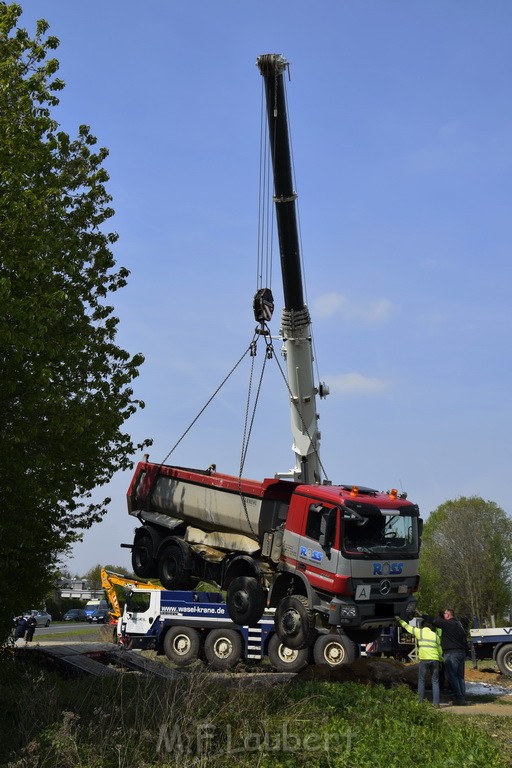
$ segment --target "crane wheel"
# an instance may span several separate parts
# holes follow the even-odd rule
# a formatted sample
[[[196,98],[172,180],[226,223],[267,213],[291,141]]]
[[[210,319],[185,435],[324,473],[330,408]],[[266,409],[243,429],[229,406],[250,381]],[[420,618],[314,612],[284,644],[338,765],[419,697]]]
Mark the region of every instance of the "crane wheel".
[[[268,645],[268,656],[270,663],[275,670],[281,672],[298,672],[308,665],[309,649],[300,649],[298,650],[292,649],[282,643],[277,634],[273,634]]]
[[[239,633],[234,630],[228,629],[217,629],[209,632],[204,643],[204,650],[205,656],[212,669],[221,670],[230,669],[236,665],[240,659],[242,652],[242,641]]]
[[[201,645],[201,639],[198,631],[193,628],[176,626],[170,628],[164,637],[163,646],[165,654],[170,661],[179,666],[186,666],[198,659]]]
[[[499,669],[502,674],[507,676],[512,677],[512,644],[506,644],[499,649],[496,655],[496,662]]]
[[[335,668],[351,664],[357,656],[355,644],[350,639],[343,635],[330,633],[328,634],[321,634],[315,642],[313,650],[314,660],[317,665],[325,665]]]

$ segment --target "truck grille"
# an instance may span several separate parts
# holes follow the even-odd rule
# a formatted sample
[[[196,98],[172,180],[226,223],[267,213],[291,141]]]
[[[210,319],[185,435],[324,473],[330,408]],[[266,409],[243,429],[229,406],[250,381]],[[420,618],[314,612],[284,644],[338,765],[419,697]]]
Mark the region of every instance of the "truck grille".
[[[392,601],[403,600],[410,594],[415,582],[415,578],[405,578],[395,579],[385,577],[378,579],[351,579],[352,587],[355,595],[359,585],[370,586],[370,601]]]

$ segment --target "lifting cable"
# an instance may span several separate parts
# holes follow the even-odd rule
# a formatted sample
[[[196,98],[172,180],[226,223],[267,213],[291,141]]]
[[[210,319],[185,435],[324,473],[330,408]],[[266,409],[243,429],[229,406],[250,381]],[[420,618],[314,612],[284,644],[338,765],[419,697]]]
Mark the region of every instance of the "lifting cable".
[[[271,289],[272,285],[273,236],[274,215],[273,206],[273,174],[269,146],[268,131],[265,124],[267,118],[265,103],[264,82],[262,78],[262,85],[260,111],[260,135],[259,168],[258,222],[257,257],[257,265],[256,286],[258,290],[264,287]]]
[[[273,189],[274,185],[272,160],[269,148],[268,130],[266,126],[267,116],[264,80],[262,79],[260,110],[259,188],[258,214],[257,263],[256,290],[271,289],[272,275],[274,209],[273,202]],[[249,517],[246,500],[242,490],[242,477],[250,441],[267,361],[274,355],[270,332],[264,319],[260,319],[260,328],[257,328],[251,346],[251,365],[245,414],[244,428],[242,440],[238,481],[238,489],[247,522],[253,535],[257,535]],[[249,415],[250,409],[254,370],[254,360],[257,349],[257,341],[260,336],[264,338],[266,346],[263,362],[251,415]]]
[[[273,349],[269,331],[265,328],[265,334],[257,328],[251,346],[251,364],[243,434],[240,461],[238,480],[238,489],[244,512],[250,529],[253,535],[257,536],[258,532],[254,530],[253,526],[250,520],[245,497],[242,490],[242,476],[257,408],[260,394],[267,360],[273,356]],[[257,339],[263,334],[266,344],[266,348],[253,406],[252,413],[249,421],[249,414],[251,398],[254,368],[254,364],[257,348]]]
[[[262,78],[260,121],[259,193],[258,229],[257,236],[257,270],[256,279],[257,289],[262,288],[264,279],[266,285],[270,285],[272,277],[273,212],[271,191],[273,187],[273,177],[270,166],[270,154],[268,148],[268,133],[264,128],[266,116],[265,104],[264,83]],[[239,359],[160,464],[166,462],[246,356],[250,352],[252,360],[250,375],[249,388],[241,453],[239,483],[246,457],[264,372],[266,360],[272,355],[267,349],[258,387],[256,400],[254,406],[249,429],[247,431],[254,362],[258,337],[262,334],[263,328],[255,330],[252,341]]]
[[[254,337],[250,344],[214,392],[184,432],[165,457],[161,463],[164,464],[181,442],[209,405],[228,380],[238,367],[247,354],[249,354],[253,348],[255,341]]]
[[[166,462],[247,355],[251,355],[251,363],[238,477],[239,491],[247,521],[252,532],[256,535],[251,523],[241,485],[242,477],[262,386],[267,360],[274,357],[290,397],[296,408],[303,428],[312,445],[313,441],[298,406],[295,402],[288,381],[277,356],[274,352],[270,332],[266,322],[260,321],[260,328],[257,328],[250,344],[165,457],[161,464]],[[265,125],[266,117],[264,83],[262,79],[260,126],[259,193],[257,248],[257,272],[256,279],[258,291],[264,287],[271,288],[274,232],[273,178],[272,161],[269,150],[268,131]],[[254,371],[254,360],[257,349],[257,342],[260,336],[264,337],[266,348],[251,415],[250,410]],[[299,231],[301,258],[302,262],[302,238],[299,219]],[[290,145],[294,181],[295,173],[293,151]],[[315,452],[325,477],[326,473],[317,451]]]
[[[242,476],[253,426],[263,378],[267,357],[267,353],[265,355],[260,375],[258,386],[251,416],[249,428],[248,429],[249,417],[249,412],[252,388],[252,384],[254,367],[254,361],[256,354],[256,341],[254,341],[251,352],[251,365],[248,390],[245,415],[240,462],[239,475],[239,479]]]
[[[274,235],[273,230],[275,213],[273,201],[274,178],[267,122],[267,114],[264,78],[262,78],[260,109],[259,187],[258,222],[257,276],[256,285],[257,292],[269,290],[272,303],[272,309],[266,318],[270,319],[273,309],[273,302],[271,295],[273,247]],[[247,398],[244,428],[241,450],[239,477],[239,487],[246,459],[267,360],[274,356],[270,331],[264,316],[259,316],[258,320],[260,327],[256,329],[251,346],[251,353],[252,359]],[[265,341],[266,348],[258,386],[249,425],[249,415],[254,365],[257,347],[257,339],[262,335]],[[244,499],[243,504],[247,515]]]

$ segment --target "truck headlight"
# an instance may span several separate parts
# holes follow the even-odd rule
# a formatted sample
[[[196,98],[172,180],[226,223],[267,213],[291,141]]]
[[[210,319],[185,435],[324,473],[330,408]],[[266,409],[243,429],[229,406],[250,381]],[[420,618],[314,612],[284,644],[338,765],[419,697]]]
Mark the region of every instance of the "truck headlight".
[[[347,605],[341,604],[339,608],[339,613],[341,618],[356,618],[358,614],[357,607],[354,605]]]

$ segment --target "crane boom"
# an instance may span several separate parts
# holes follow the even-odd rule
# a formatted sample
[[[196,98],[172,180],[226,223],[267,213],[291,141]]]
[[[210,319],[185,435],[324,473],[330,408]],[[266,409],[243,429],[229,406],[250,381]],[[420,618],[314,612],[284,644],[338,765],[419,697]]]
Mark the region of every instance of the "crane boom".
[[[264,54],[257,59],[257,64],[264,80],[270,145],[274,179],[274,197],[279,243],[284,300],[281,331],[283,339],[283,353],[287,366],[287,375],[291,404],[291,425],[294,442],[293,449],[296,459],[295,468],[288,473],[279,473],[278,477],[290,477],[297,481],[310,484],[322,482],[322,467],[319,455],[320,433],[318,429],[318,415],[316,407],[316,396],[319,390],[314,384],[311,321],[304,297],[296,206],[297,195],[294,188],[284,82],[284,73],[289,64],[280,54]],[[326,395],[328,391],[324,385],[321,392]]]

